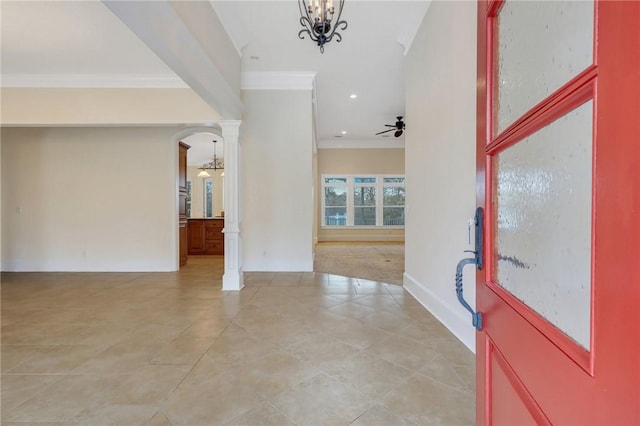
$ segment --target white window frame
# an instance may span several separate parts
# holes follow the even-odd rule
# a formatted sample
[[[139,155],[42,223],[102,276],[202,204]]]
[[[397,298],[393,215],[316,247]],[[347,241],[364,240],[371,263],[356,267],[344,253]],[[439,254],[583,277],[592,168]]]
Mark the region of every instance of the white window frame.
[[[404,229],[404,225],[384,225],[383,221],[384,203],[384,187],[406,187],[406,179],[405,174],[321,174],[321,181],[322,185],[321,190],[320,217],[321,215],[320,226],[323,229],[377,229],[381,228],[388,229]],[[354,187],[369,187],[376,186],[376,225],[354,225],[355,208],[354,203]],[[346,225],[325,225],[326,200],[325,191],[325,187],[337,187],[335,186],[346,187],[347,193],[347,207],[346,205],[347,216]],[[355,183],[355,178],[375,178],[377,183]],[[346,179],[346,184],[337,184],[325,183],[328,178]],[[404,183],[384,183],[384,178],[400,178],[405,179]]]
[[[349,223],[349,216],[353,217],[353,214],[349,215],[349,207],[350,203],[349,196],[352,191],[349,188],[349,180],[347,176],[339,175],[322,175],[322,191],[321,189],[322,198],[321,206],[322,211],[321,215],[322,219],[322,227],[333,228],[341,229],[353,225]],[[342,188],[346,189],[346,213],[347,217],[346,221],[346,225],[325,225],[326,217],[326,187]],[[326,183],[326,178],[335,178],[340,179],[347,178],[347,183]],[[336,207],[341,207],[339,206],[329,206],[329,208]]]
[[[383,176],[382,189],[382,193],[379,199],[380,208],[381,210],[380,215],[376,216],[383,222],[384,222],[384,189],[387,188],[396,188],[400,187],[405,189],[405,204],[402,205],[402,208],[405,213],[405,220],[406,218],[406,178],[403,176]],[[385,183],[384,178],[402,178],[404,182],[391,182]],[[394,227],[404,227],[404,225],[386,225],[385,228]],[[388,208],[395,208],[399,209],[401,206],[395,206],[389,205]],[[383,227],[385,223],[382,223]]]

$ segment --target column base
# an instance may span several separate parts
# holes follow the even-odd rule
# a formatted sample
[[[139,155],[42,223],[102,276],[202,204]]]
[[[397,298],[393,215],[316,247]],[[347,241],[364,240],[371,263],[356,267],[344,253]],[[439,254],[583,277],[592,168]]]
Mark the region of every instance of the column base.
[[[242,271],[228,271],[224,273],[222,283],[222,291],[240,291],[244,286],[243,279],[243,275]]]

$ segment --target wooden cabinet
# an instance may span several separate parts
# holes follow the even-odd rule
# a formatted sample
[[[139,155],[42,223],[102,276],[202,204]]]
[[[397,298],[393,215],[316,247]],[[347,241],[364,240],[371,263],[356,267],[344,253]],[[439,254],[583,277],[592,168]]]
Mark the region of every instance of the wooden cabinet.
[[[179,218],[178,216],[179,238],[179,258],[180,266],[184,266],[187,262],[188,252],[187,216],[186,208],[187,192],[187,150],[191,147],[179,141],[178,164],[178,176],[177,180],[178,192]]]
[[[188,224],[188,254],[204,254],[204,221],[197,219],[189,219]]]
[[[213,218],[211,219],[188,219],[188,255],[200,254],[209,255],[224,255],[224,235],[222,232],[224,225],[224,219]]]

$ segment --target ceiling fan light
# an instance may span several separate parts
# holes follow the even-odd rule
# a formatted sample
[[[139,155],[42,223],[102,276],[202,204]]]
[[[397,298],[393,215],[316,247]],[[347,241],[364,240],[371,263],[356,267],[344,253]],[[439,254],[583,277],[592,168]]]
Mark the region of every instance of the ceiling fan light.
[[[385,124],[385,127],[389,127],[391,129],[385,130],[384,130],[375,134],[376,136],[378,135],[382,135],[383,137],[387,136],[386,133],[391,132],[395,130],[394,135],[397,139],[399,137],[403,134],[405,127],[405,122],[402,121],[403,116],[398,116],[395,125],[387,124]]]

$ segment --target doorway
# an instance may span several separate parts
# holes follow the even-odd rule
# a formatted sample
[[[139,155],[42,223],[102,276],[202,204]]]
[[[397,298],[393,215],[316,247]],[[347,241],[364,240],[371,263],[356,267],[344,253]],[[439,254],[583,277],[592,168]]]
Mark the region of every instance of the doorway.
[[[207,132],[201,132],[187,136],[182,140],[190,147],[187,154],[187,174],[188,204],[187,208],[188,216],[187,248],[189,256],[224,256],[224,237],[223,233],[224,225],[224,144],[220,136]]]

